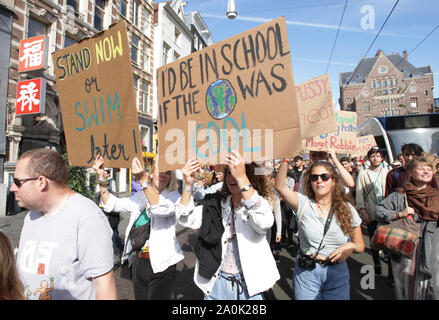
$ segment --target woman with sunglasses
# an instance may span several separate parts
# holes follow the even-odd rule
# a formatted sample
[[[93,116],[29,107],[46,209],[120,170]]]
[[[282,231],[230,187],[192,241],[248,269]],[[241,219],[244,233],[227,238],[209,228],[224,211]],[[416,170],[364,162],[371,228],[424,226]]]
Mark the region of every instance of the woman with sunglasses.
[[[348,198],[341,183],[338,171],[329,162],[321,160],[313,162],[305,174],[304,179],[304,195],[293,191],[285,186],[285,182],[287,171],[287,163],[285,159],[279,170],[274,187],[296,213],[296,218],[298,222],[299,238],[299,249],[294,270],[293,283],[296,300],[348,300],[350,296],[349,271],[346,260],[353,252],[360,253],[364,251],[364,244],[361,231],[361,219],[353,206],[348,202]]]
[[[175,207],[180,195],[177,190],[178,186],[175,171],[159,172],[155,165],[151,172],[146,174],[142,163],[135,157],[132,162],[132,171],[142,190],[127,198],[119,198],[110,193],[108,189],[108,182],[105,178],[104,165],[104,159],[97,154],[93,167],[99,177],[99,181],[103,210],[107,211],[126,212],[130,213],[130,219],[125,234],[125,243],[121,261],[122,265],[126,260],[132,267],[132,277],[135,300],[171,299],[176,265],[184,256],[176,236],[175,229],[176,224]]]
[[[227,169],[225,173],[224,186],[220,192],[206,195],[202,206],[194,206],[191,190],[194,178],[194,170],[199,164],[197,160],[191,159],[182,170],[185,183],[181,199],[181,203],[177,211],[178,222],[186,227],[198,230],[198,241],[194,248],[197,259],[194,274],[194,282],[203,291],[206,300],[263,300],[263,293],[271,288],[280,277],[269,244],[266,239],[266,233],[272,226],[274,219],[271,206],[267,200],[271,195],[271,188],[265,175],[257,174],[256,169],[261,169],[253,163],[247,165],[239,153],[232,151],[226,158]]]

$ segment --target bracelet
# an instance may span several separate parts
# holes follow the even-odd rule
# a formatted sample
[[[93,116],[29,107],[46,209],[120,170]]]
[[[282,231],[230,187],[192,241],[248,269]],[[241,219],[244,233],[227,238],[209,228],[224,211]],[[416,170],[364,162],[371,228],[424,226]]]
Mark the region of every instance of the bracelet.
[[[109,181],[107,180],[101,181],[103,180],[98,180],[97,182],[100,186],[107,187],[109,186]]]

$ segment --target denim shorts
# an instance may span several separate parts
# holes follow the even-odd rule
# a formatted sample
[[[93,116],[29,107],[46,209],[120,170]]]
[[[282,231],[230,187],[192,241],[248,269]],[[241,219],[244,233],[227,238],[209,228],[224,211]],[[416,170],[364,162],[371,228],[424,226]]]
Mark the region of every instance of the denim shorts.
[[[296,300],[350,300],[350,286],[349,279],[350,279],[349,270],[346,261],[341,263],[327,266],[323,266],[317,263],[315,268],[311,270],[302,268],[298,265],[298,258],[297,256],[293,274],[293,281],[295,296]]]
[[[262,292],[253,296],[249,296],[245,282],[242,274],[230,274],[220,271],[220,272],[209,295],[205,295],[204,300],[263,300]],[[233,277],[236,281],[227,280],[229,277]]]

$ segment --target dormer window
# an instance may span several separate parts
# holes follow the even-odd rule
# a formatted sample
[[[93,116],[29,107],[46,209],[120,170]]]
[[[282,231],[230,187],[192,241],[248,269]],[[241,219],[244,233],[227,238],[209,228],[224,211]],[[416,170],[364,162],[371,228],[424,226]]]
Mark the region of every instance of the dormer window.
[[[378,70],[378,71],[380,74],[384,74],[387,73],[388,69],[387,70],[387,66],[380,66]]]

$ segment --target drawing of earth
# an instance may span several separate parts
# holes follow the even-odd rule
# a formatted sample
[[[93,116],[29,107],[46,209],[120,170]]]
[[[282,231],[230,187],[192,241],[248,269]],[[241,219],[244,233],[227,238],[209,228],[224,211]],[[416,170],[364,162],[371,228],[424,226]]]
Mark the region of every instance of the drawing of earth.
[[[219,120],[224,118],[231,114],[235,108],[236,102],[236,93],[234,89],[229,81],[224,79],[220,79],[210,84],[207,90],[206,95],[206,106],[207,110],[212,118]]]

